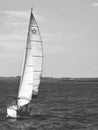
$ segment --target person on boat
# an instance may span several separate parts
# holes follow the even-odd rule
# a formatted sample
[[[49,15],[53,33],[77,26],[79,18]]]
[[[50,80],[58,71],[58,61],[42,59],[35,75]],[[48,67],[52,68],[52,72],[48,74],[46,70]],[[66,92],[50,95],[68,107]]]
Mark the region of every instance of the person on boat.
[[[13,106],[13,109],[17,107],[17,110],[20,116],[21,112],[23,114],[27,113],[28,115],[30,113],[32,109],[31,108],[30,103],[26,104],[22,106],[19,106],[18,104],[18,100],[19,99],[15,98],[8,104],[9,108],[11,106]]]

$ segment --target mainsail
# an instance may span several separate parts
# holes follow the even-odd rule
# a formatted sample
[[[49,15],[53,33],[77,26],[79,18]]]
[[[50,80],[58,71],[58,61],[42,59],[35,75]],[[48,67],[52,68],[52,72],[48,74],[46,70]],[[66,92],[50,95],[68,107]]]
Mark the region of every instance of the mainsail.
[[[39,30],[39,28],[36,21],[32,11],[32,8],[31,10],[31,14],[30,19],[28,32],[27,43],[26,48],[24,61],[22,73],[19,89],[18,98],[18,105],[21,106],[25,104],[29,103],[32,98],[33,93],[35,96],[38,92],[39,85],[40,83],[40,79],[42,72],[42,65],[43,55],[42,46],[42,42]]]

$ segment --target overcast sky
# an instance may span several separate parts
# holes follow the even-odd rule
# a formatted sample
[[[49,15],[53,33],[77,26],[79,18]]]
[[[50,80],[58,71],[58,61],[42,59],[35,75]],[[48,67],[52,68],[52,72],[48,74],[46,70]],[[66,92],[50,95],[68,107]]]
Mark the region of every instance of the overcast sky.
[[[98,77],[98,0],[0,0],[0,76],[16,76],[20,74],[21,70],[22,61],[24,48],[26,43],[28,27],[30,12],[30,8],[33,7],[34,9],[34,14],[39,26],[42,37],[44,50],[44,57],[43,76],[64,77]]]

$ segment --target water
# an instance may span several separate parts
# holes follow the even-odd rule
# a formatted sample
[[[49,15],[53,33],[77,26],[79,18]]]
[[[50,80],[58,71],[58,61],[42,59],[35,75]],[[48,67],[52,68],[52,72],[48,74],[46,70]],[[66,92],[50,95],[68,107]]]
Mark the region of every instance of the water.
[[[33,99],[32,103],[31,101],[32,110],[30,118],[26,119],[19,120],[7,119],[6,116],[6,106],[9,101],[15,96],[17,96],[18,87],[18,83],[16,82],[0,82],[0,130],[98,130],[98,82],[89,82],[91,83],[83,82],[77,83],[71,82],[53,83],[41,83],[39,94],[37,99]]]

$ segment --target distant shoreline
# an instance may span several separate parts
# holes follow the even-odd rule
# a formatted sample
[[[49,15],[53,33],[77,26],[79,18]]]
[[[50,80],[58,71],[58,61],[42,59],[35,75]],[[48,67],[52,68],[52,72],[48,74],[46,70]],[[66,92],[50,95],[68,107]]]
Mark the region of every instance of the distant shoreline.
[[[98,78],[71,78],[69,77],[65,78],[67,77],[61,78],[47,77],[42,77],[41,80],[42,82],[46,82],[44,81],[48,82],[46,81],[52,82],[50,81],[54,82],[58,81],[59,82],[69,82],[67,81],[74,82],[98,82]],[[21,77],[19,76],[13,77],[15,76],[11,77],[0,77],[0,81],[15,81],[20,80]]]

